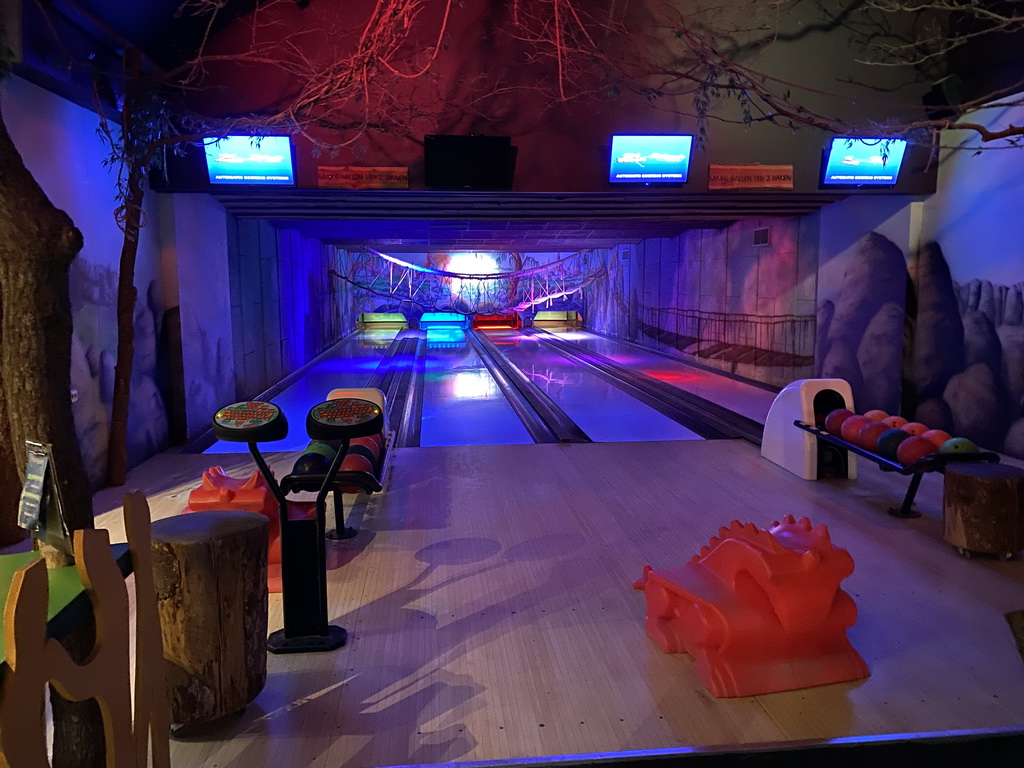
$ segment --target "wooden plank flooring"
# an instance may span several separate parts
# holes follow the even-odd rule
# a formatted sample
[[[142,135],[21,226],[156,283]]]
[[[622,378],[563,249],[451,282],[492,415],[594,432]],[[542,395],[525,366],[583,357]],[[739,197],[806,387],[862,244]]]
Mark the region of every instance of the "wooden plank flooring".
[[[329,572],[330,615],[351,633],[347,647],[325,654],[268,657],[268,687],[245,713],[172,743],[172,759],[178,768],[295,765],[346,768],[825,738],[1024,726],[1024,665],[1003,614],[1024,608],[1024,562],[961,558],[941,538],[941,476],[926,476],[918,496],[919,520],[898,520],[884,512],[901,501],[908,480],[861,464],[859,481],[806,482],[761,458],[756,448],[740,441],[681,441],[657,443],[542,445],[402,449],[395,456],[388,489],[355,509],[356,540],[327,543],[334,569]],[[787,513],[829,525],[835,543],[851,551],[857,570],[843,585],[858,604],[859,619],[848,635],[872,670],[865,681],[741,699],[714,699],[695,677],[689,656],[663,654],[644,635],[644,596],[631,588],[646,562],[660,568],[684,563],[722,525],[734,518],[766,526]],[[163,454],[134,471],[129,483],[148,492],[155,519],[180,511],[204,467],[217,462],[238,474],[253,468],[248,455]],[[123,541],[116,491],[97,495],[98,522]],[[271,596],[270,630],[280,627],[280,596]],[[278,456],[282,470],[296,456]]]

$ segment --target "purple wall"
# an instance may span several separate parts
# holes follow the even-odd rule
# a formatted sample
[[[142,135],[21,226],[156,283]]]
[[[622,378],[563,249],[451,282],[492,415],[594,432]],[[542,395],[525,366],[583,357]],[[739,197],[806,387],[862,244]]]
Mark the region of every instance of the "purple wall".
[[[228,222],[229,269],[233,342],[235,397],[239,399],[259,395],[336,343],[344,333],[339,294],[327,269],[333,265],[334,251],[317,240],[305,238],[290,230],[279,231],[265,221],[242,219]]]
[[[803,219],[764,219],[743,221],[721,230],[692,230],[672,239],[648,239],[607,252],[609,275],[607,284],[588,289],[584,321],[590,327],[696,363],[779,387],[811,373],[814,343],[814,310],[818,232],[816,216]],[[768,238],[767,244],[755,245],[754,231]]]
[[[74,426],[90,481],[99,487],[105,474],[116,347],[116,284],[122,234],[114,219],[116,176],[102,164],[108,153],[97,135],[97,115],[11,75],[1,84],[5,123],[27,167],[54,204],[67,212],[84,236],[84,247],[71,266],[70,289],[73,317],[71,381],[78,399],[73,403]],[[136,352],[133,370],[128,433],[129,462],[133,466],[168,446],[166,359],[160,341],[167,304],[160,268],[160,248],[156,226],[141,230],[135,280],[139,295],[135,315]],[[151,197],[145,205],[148,221],[157,220],[156,203]]]

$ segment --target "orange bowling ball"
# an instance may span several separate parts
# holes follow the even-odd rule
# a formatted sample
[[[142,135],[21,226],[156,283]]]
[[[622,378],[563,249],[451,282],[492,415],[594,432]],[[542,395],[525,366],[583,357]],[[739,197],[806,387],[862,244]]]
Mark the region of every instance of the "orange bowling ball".
[[[937,452],[938,448],[931,440],[920,435],[916,435],[908,438],[901,443],[897,450],[897,461],[905,467],[915,463],[917,461],[926,456]]]
[[[859,433],[863,427],[872,422],[870,418],[865,415],[853,415],[848,418],[842,423],[840,435],[844,440],[856,444]]]
[[[899,427],[913,436],[918,436],[923,435],[923,433],[929,430],[929,427],[919,422],[909,422]]]
[[[871,421],[860,430],[857,437],[857,444],[869,451],[876,451],[878,440],[881,435],[891,428],[882,421]]]
[[[921,436],[930,439],[937,447],[941,447],[943,443],[944,443],[952,438],[949,432],[939,429],[934,429],[924,432]]]
[[[881,421],[889,417],[888,413],[882,410],[878,409],[873,409],[868,411],[863,414],[873,421]]]
[[[890,415],[882,421],[891,427],[889,428],[900,429],[909,422],[907,419],[898,415]]]
[[[835,436],[840,436],[841,432],[841,428],[846,419],[856,414],[850,410],[845,408],[841,408],[831,411],[826,417],[824,423],[824,427],[827,432]]]

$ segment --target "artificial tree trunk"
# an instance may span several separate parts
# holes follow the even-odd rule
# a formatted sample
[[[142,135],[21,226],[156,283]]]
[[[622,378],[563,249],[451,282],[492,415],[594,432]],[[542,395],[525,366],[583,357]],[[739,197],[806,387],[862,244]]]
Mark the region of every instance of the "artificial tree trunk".
[[[122,248],[119,261],[117,307],[117,348],[112,397],[111,425],[108,446],[107,481],[110,486],[124,486],[128,467],[127,444],[128,419],[130,408],[131,381],[135,347],[134,311],[137,299],[137,290],[134,283],[139,234],[142,223],[142,205],[144,196],[143,177],[150,156],[141,159],[130,150],[135,144],[133,137],[138,127],[135,105],[140,89],[141,64],[139,52],[130,46],[124,53],[124,89],[121,113],[121,141],[124,145],[125,185],[120,213],[120,225],[123,232]]]
[[[68,285],[70,264],[82,246],[82,236],[66,213],[54,207],[24,165],[0,117],[0,308],[0,386],[0,401],[7,424],[6,444],[14,456],[19,474],[23,474],[27,458],[25,439],[51,443],[66,510],[66,522],[71,529],[93,527],[92,496],[73,425],[70,374],[72,320]],[[0,510],[4,518],[16,519],[17,507]]]
[[[123,227],[124,235],[119,264],[117,311],[118,342],[113,385],[111,425],[108,449],[107,479],[110,486],[124,486],[128,467],[127,448],[127,434],[131,387],[131,376],[134,357],[134,312],[137,299],[137,291],[134,280],[144,190],[141,182],[142,172],[133,167],[128,173],[128,197],[125,202]]]
[[[17,460],[11,437],[10,425],[6,406],[0,400],[0,512],[0,546],[6,546],[23,540],[28,533],[17,525],[16,514],[6,514],[6,510],[17,509],[19,501],[21,479],[18,472]],[[0,347],[3,347],[2,326],[3,307],[0,303]],[[3,373],[0,369],[0,393],[3,392]]]
[[[72,320],[68,285],[70,264],[83,245],[82,236],[67,214],[54,206],[27,169],[6,128],[0,111],[0,330],[0,440],[4,445],[0,458],[13,457],[19,476],[23,477],[27,460],[25,439],[51,443],[68,528],[93,528],[92,496],[74,429],[70,393],[70,363]],[[102,719],[96,701],[73,703],[51,695],[55,728],[52,765],[56,768],[104,766]],[[66,645],[74,657],[84,657],[92,645],[92,633],[86,628]],[[0,516],[9,523],[18,519],[17,499],[4,484]]]

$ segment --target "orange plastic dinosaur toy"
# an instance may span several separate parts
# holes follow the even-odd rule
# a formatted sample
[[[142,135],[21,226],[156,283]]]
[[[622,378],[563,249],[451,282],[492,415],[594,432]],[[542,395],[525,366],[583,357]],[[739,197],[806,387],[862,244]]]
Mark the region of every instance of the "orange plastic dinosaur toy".
[[[203,472],[201,486],[190,492],[188,506],[183,509],[182,513],[217,510],[236,510],[264,514],[269,520],[268,565],[268,591],[274,593],[281,592],[281,552],[279,510],[277,502],[259,471],[255,471],[246,478],[234,478],[226,474],[221,467],[215,466]],[[315,516],[314,503],[288,501],[288,519],[309,519]]]
[[[645,591],[647,602],[646,632],[665,653],[688,653],[694,656],[697,675],[715,697],[747,696],[861,679],[869,675],[868,667],[846,638],[846,630],[855,623],[857,611],[853,599],[838,586],[855,569],[849,552],[833,546],[827,527],[787,515],[768,530],[735,521],[723,528],[687,564],[673,569],[655,570],[648,565],[634,587]]]

